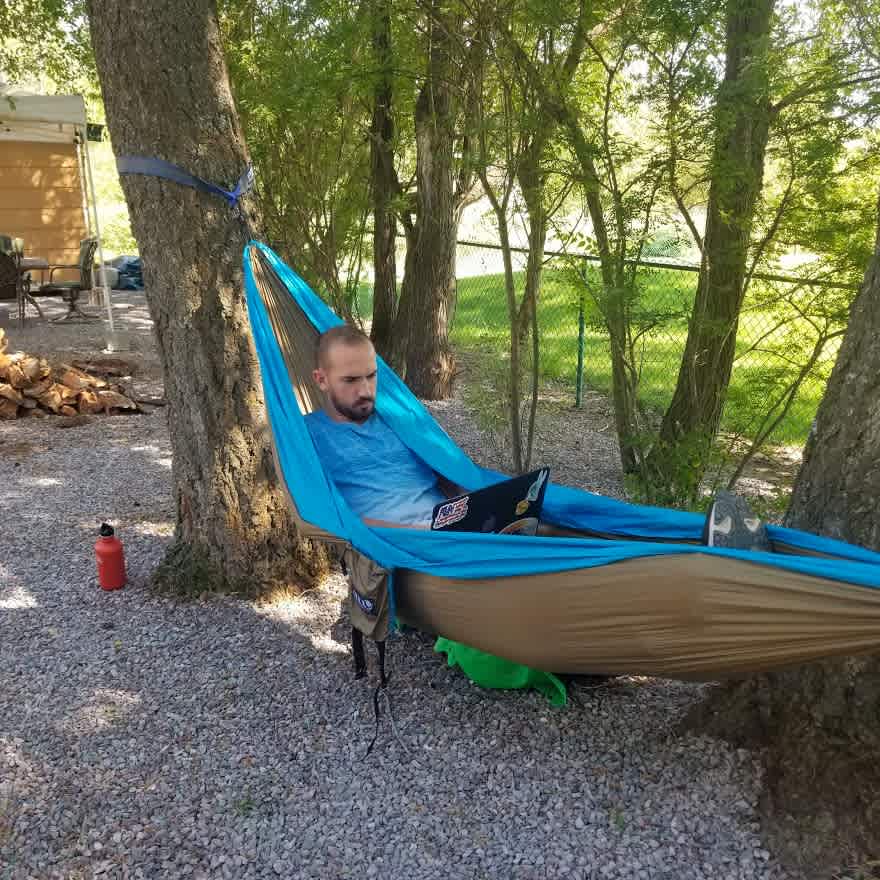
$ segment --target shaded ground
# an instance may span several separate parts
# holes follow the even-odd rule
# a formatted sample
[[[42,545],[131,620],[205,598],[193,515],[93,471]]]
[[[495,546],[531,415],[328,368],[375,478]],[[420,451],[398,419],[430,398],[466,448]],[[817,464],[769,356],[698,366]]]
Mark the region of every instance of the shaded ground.
[[[264,606],[226,598],[184,603],[155,597],[145,583],[172,536],[174,515],[165,409],[143,415],[101,418],[61,431],[51,417],[0,424],[0,814],[0,878],[144,877],[330,878],[383,876],[421,878],[790,878],[762,842],[756,809],[763,782],[755,756],[711,737],[676,733],[676,724],[704,692],[700,686],[640,678],[621,679],[608,687],[578,690],[570,707],[553,711],[538,694],[485,692],[472,686],[433,653],[430,639],[411,634],[391,642],[395,733],[383,711],[376,751],[365,757],[375,729],[370,681],[353,681],[340,578],[295,600]],[[613,491],[614,460],[599,464],[598,450],[607,440],[604,412],[580,425],[581,448],[558,452],[550,429],[536,454],[583,485]],[[103,346],[100,328],[8,327],[12,345],[40,353],[86,354]],[[107,594],[96,587],[92,546],[100,520],[114,521],[125,543],[131,581],[123,591]],[[118,299],[132,338],[133,382],[153,394],[160,391],[142,298],[131,294]],[[448,431],[485,464],[492,464],[491,441],[474,431],[459,401],[433,407]],[[597,456],[590,468],[576,462],[586,451]]]

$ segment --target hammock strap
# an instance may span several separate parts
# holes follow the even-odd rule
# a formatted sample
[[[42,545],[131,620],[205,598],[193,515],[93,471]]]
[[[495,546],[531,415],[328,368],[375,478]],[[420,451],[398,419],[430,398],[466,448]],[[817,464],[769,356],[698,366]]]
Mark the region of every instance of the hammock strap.
[[[387,687],[390,677],[386,672],[385,665],[385,651],[386,645],[385,641],[376,642],[378,654],[380,677],[380,682],[375,689],[373,695],[373,704],[375,719],[375,731],[364,757],[368,757],[373,750],[379,737],[380,723],[380,713],[379,700],[380,694],[384,695],[389,721],[394,735],[406,754],[410,754],[397,728],[393,713],[390,695]]]
[[[159,159],[137,156],[119,156],[116,161],[118,174],[132,174],[159,177],[223,198],[228,204],[237,218],[244,219],[239,202],[241,198],[253,187],[255,180],[253,166],[249,164],[240,177],[234,189],[229,191],[190,173],[175,164]]]

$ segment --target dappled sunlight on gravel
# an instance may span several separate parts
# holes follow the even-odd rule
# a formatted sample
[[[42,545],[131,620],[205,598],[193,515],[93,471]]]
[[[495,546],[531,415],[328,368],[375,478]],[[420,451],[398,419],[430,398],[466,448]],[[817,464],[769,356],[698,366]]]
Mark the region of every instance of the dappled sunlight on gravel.
[[[284,624],[308,640],[317,651],[348,656],[349,650],[346,640],[341,642],[332,633],[334,622],[339,620],[342,605],[347,593],[347,583],[341,575],[337,574],[330,577],[319,587],[305,592],[294,598],[284,598],[266,603],[260,603],[255,606],[256,613]]]
[[[139,695],[122,690],[99,688],[89,698],[87,703],[73,710],[65,717],[59,720],[57,727],[59,731],[80,736],[94,733],[124,722],[125,718],[141,704]]]
[[[36,608],[38,604],[32,594],[27,590],[21,587],[2,587],[2,572],[0,572],[0,610],[7,610],[31,608]]]
[[[314,592],[260,604],[221,596],[181,602],[152,594],[147,581],[172,540],[176,515],[169,468],[171,452],[164,407],[147,407],[144,416],[101,417],[62,431],[50,416],[0,426],[0,877],[153,880],[370,880],[613,880],[779,880],[789,877],[764,847],[756,815],[763,784],[756,756],[716,740],[677,733],[676,723],[703,692],[699,686],[647,678],[622,678],[601,686],[575,682],[569,706],[556,710],[536,693],[485,691],[471,684],[433,651],[433,638],[412,631],[389,639],[390,704],[381,699],[378,738],[369,758],[366,751],[376,732],[373,695],[377,682],[376,651],[368,644],[369,677],[354,681],[343,578],[336,575]],[[553,465],[556,477],[614,495],[621,490],[604,404],[591,400],[583,412],[553,404],[539,434],[536,461]],[[101,521],[111,521],[124,544],[129,583],[120,591],[105,593],[97,587],[93,546]],[[97,353],[103,345],[100,329],[29,325],[18,337],[31,350]],[[504,463],[458,399],[431,406],[447,431],[484,465]],[[131,323],[135,383],[149,395],[163,394],[155,353],[147,334]],[[148,328],[143,307],[129,312]]]
[[[156,537],[173,538],[175,526],[173,522],[169,520],[161,522],[153,522],[147,521],[134,523],[131,528],[134,533],[147,537]]]

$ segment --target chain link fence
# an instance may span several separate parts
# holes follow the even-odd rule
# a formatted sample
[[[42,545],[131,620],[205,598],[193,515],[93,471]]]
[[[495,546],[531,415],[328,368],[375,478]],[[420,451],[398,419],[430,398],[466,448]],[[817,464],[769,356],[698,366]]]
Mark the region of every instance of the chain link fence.
[[[854,289],[849,285],[808,278],[756,273],[750,280],[739,321],[735,360],[721,427],[730,438],[801,446],[808,435],[838,350]],[[598,258],[589,254],[546,251],[538,303],[539,373],[542,383],[552,383],[555,393],[569,394],[573,405],[581,404],[583,389],[611,393],[610,340],[602,309],[603,293]],[[673,396],[686,341],[700,267],[660,257],[637,262],[626,297],[629,330],[628,349],[630,362],[638,377],[639,400],[646,412],[661,415]],[[501,246],[486,242],[459,241],[457,251],[457,295],[452,314],[450,338],[457,355],[480,372],[482,385],[500,395],[506,394],[510,331]],[[518,304],[523,298],[527,249],[512,249]],[[366,319],[372,312],[372,288],[366,283],[360,289],[356,311]],[[403,241],[397,265],[404,266]],[[520,348],[527,361],[530,345]]]
[[[750,440],[763,431],[771,443],[801,444],[806,438],[836,356],[850,301],[855,292],[849,285],[778,275],[756,274],[751,278],[740,319],[733,372],[725,408],[722,431]],[[602,286],[596,256],[547,251],[538,304],[539,367],[541,378],[570,392],[574,404],[580,403],[583,386],[607,393],[611,388],[610,338],[602,313]],[[689,318],[697,285],[699,266],[647,258],[634,267],[632,288],[626,293],[630,360],[639,378],[639,399],[646,409],[661,414],[671,400],[686,342]],[[458,288],[450,340],[460,354],[487,358],[494,365],[508,357],[510,327],[500,246],[463,240],[458,246],[457,263]],[[514,260],[518,301],[522,301],[527,250],[515,249]]]

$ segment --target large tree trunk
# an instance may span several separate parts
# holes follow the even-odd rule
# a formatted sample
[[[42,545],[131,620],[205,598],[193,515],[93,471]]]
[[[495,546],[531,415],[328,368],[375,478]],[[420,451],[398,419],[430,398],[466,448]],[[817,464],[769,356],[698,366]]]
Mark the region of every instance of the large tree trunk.
[[[451,394],[455,363],[448,341],[449,310],[455,299],[455,256],[459,209],[456,198],[453,153],[457,104],[453,84],[460,78],[455,69],[452,17],[441,0],[433,0],[428,14],[431,31],[427,75],[417,99],[414,115],[416,140],[417,215],[412,233],[408,235],[408,246],[397,320],[395,326],[395,348],[407,383],[417,396],[429,399],[441,399]]]
[[[791,855],[816,865],[840,863],[850,853],[880,857],[880,655],[822,663],[755,678],[722,690],[709,704],[710,728],[726,736],[755,741],[768,748],[770,792],[781,832],[780,839]],[[880,293],[880,207],[878,203],[878,231],[874,258],[851,310],[848,329],[805,452],[787,518],[790,525],[880,550]]]
[[[371,338],[378,353],[387,360],[391,358],[393,329],[397,306],[396,267],[395,249],[397,228],[393,200],[397,192],[397,181],[394,165],[394,135],[391,31],[391,0],[374,0],[372,11],[373,23],[372,45],[374,58],[378,71],[374,92],[374,103],[370,137],[373,202],[373,237],[374,289]]]
[[[190,590],[233,589],[251,592],[269,583],[295,583],[317,572],[324,555],[298,540],[273,468],[256,358],[249,331],[240,259],[251,230],[217,198],[154,176],[124,175],[122,183],[144,267],[146,292],[164,373],[173,458],[173,477],[177,514],[175,542],[158,574],[161,583]],[[87,0],[92,37],[111,137],[117,155],[137,155],[168,160],[203,178],[231,187],[249,161],[228,83],[214,0],[181,0],[173,4],[153,4],[147,14],[138,0]],[[132,45],[149,47],[149,51],[120,52],[119,34],[125,31]]]
[[[751,233],[758,198],[761,192],[771,113],[767,67],[770,27],[775,0],[727,0],[726,67],[715,104],[716,131],[702,263],[687,341],[674,394],[661,426],[660,441],[652,461],[660,483],[672,485],[680,477],[676,446],[688,445],[688,461],[699,463],[688,473],[685,494],[689,494],[705,469],[707,453],[717,432],[732,369],[739,315],[742,304]]]

